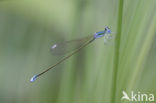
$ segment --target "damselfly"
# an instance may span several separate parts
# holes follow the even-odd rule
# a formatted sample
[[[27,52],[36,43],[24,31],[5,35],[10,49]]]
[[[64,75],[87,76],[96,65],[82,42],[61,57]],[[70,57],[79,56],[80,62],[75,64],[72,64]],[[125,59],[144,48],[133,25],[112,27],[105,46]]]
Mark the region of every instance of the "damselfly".
[[[72,46],[75,42],[75,44],[80,44],[80,45],[74,48],[73,46],[73,51],[73,52],[67,56],[63,58],[55,64],[44,71],[38,74],[33,76],[30,80],[30,82],[33,82],[39,77],[50,70],[51,69],[58,65],[70,57],[74,54],[76,53],[86,46],[91,43],[98,38],[104,37],[104,43],[107,43],[107,41],[112,39],[111,30],[107,27],[106,26],[104,30],[99,32],[95,32],[94,35],[89,36],[81,39],[74,40],[63,42],[58,43],[54,44],[51,48],[51,52],[55,54],[63,54],[67,52],[69,52],[69,50],[64,47],[68,47],[67,48],[72,44]]]

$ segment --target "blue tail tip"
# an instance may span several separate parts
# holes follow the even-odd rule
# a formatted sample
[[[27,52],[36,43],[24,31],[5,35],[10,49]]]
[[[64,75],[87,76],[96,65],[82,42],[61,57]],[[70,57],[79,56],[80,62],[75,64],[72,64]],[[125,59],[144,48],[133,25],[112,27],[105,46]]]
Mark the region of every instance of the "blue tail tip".
[[[34,82],[37,78],[37,75],[34,75],[30,80],[30,82]]]

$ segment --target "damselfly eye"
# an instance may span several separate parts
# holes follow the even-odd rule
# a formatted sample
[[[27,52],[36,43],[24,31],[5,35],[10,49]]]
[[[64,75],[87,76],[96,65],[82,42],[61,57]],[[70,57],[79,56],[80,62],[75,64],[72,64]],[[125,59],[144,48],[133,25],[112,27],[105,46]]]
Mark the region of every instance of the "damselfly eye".
[[[109,27],[108,27],[105,28],[106,33],[109,33],[110,35],[111,31]]]
[[[109,28],[107,31],[110,35],[111,31]]]

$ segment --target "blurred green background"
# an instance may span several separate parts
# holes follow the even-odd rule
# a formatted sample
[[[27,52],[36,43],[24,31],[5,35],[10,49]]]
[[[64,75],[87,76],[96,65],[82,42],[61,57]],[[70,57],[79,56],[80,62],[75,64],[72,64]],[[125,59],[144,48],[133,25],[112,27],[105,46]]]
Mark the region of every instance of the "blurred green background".
[[[121,101],[122,93],[124,89],[129,95],[131,91],[146,93],[153,93],[156,97],[156,53],[155,55],[156,47],[156,0],[43,0],[1,0],[0,3],[0,103],[120,103],[125,102],[129,103],[129,101]],[[103,30],[105,26],[109,26],[115,34],[115,39],[111,41],[108,45],[104,45],[103,39],[99,39],[94,42],[83,49],[78,53],[43,76],[33,83],[29,82],[30,78],[35,74],[44,70],[55,63],[63,57],[61,56],[53,56],[50,52],[50,48],[55,42],[80,38],[94,33],[95,32]]]

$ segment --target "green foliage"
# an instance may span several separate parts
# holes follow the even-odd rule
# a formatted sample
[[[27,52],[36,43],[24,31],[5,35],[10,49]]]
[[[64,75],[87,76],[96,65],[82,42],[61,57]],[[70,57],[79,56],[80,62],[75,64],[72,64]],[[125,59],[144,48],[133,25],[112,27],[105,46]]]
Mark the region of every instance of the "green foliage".
[[[156,12],[156,0],[73,0],[23,0],[19,1],[7,0],[2,0],[0,3],[0,103],[80,103],[129,103],[129,101],[121,101],[122,93],[124,89],[129,95],[131,91],[146,93],[151,93],[156,95],[156,85],[155,81],[156,77],[156,57],[155,53],[156,49]],[[54,43],[65,39],[68,40],[84,37],[95,32],[103,30],[105,26],[109,26],[115,34],[115,39],[111,41],[106,45],[104,45],[103,39],[98,39],[78,53],[40,78],[34,83],[29,82],[30,78],[35,74],[44,70],[48,67],[54,64],[64,56],[52,56],[49,51],[51,45]]]

